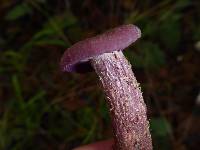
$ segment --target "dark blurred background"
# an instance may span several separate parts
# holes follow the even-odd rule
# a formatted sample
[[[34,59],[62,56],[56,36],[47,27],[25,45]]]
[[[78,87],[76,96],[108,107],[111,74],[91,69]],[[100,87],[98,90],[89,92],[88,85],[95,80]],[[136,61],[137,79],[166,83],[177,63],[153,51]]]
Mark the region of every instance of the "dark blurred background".
[[[0,0],[0,150],[67,150],[85,144],[113,137],[112,133],[108,111],[96,74],[92,72],[87,74],[62,73],[59,69],[59,61],[65,49],[82,39],[93,36],[110,28],[123,24],[135,24],[142,29],[142,38],[126,50],[125,54],[132,65],[137,79],[141,84],[144,98],[148,108],[148,115],[150,119],[151,131],[155,150],[198,150],[200,145],[200,41],[200,0],[194,0],[142,0],[29,0]]]

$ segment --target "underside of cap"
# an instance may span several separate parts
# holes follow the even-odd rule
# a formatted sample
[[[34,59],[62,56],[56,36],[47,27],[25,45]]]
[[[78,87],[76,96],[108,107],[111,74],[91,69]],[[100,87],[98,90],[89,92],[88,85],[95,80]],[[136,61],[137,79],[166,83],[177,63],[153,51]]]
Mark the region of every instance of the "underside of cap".
[[[127,47],[132,43],[136,41],[137,39],[141,37],[141,33],[140,29],[136,26],[131,24],[127,25],[123,25],[112,29],[102,34],[96,36],[79,42],[73,45],[65,51],[65,52],[61,59],[60,66],[62,71],[71,72],[86,72],[92,69],[88,61],[90,59],[91,59],[96,56],[100,55],[104,53],[109,53],[115,51],[123,50]]]

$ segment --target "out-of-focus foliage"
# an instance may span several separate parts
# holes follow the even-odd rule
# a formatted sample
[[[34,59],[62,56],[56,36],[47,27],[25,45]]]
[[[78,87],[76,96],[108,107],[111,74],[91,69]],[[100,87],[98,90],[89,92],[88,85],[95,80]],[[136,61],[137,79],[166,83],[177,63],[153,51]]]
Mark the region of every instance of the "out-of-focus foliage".
[[[155,44],[150,42],[145,42],[138,46],[141,51],[137,52],[139,53],[133,52],[127,52],[127,56],[131,61],[132,59],[132,64],[134,64],[134,66],[140,68],[144,68],[148,70],[155,70],[159,68],[165,64],[165,60],[163,51]]]
[[[172,131],[170,130],[172,130],[170,125],[168,121],[164,118],[153,118],[150,123],[151,129],[152,137],[155,142],[154,143],[154,148],[157,149],[162,149],[166,150],[168,149],[172,149],[171,145],[170,144],[170,140],[172,137],[171,138]],[[160,140],[157,140],[158,139]]]
[[[17,5],[9,11],[5,17],[5,19],[9,21],[13,21],[20,18],[21,17],[22,17],[31,13],[32,11],[30,7],[25,3],[24,3]]]
[[[55,1],[39,0],[20,1],[2,0],[0,6],[0,109],[0,150],[18,150],[27,149],[40,150],[71,149],[77,146],[112,137],[112,133],[109,115],[103,93],[100,89],[95,73],[81,74],[65,73],[61,73],[59,69],[59,61],[65,49],[74,43],[82,39],[95,35],[108,29],[121,24],[130,23],[138,25],[142,31],[142,35],[141,39],[127,49],[125,54],[133,66],[133,70],[142,87],[144,98],[147,105],[151,131],[155,149],[163,150],[168,149],[182,150],[189,149],[193,150],[198,149],[200,136],[200,124],[198,111],[193,111],[200,109],[195,100],[199,92],[199,72],[199,50],[196,45],[200,42],[200,4],[199,0],[169,0],[157,1],[145,0],[141,1],[137,0],[109,0],[105,1],[95,0],[59,0]]]

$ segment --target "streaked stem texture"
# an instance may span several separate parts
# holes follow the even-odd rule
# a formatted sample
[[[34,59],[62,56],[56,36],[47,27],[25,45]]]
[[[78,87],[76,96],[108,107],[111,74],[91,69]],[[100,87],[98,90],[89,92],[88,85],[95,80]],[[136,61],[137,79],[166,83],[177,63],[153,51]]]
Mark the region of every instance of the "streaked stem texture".
[[[105,53],[99,56],[92,58],[91,63],[95,70],[98,75],[103,87],[103,89],[106,95],[112,122],[113,129],[115,141],[114,149],[119,150],[152,150],[152,143],[151,136],[149,130],[149,123],[147,119],[146,110],[146,106],[143,99],[141,90],[132,70],[131,66],[121,51],[117,51],[110,53]]]

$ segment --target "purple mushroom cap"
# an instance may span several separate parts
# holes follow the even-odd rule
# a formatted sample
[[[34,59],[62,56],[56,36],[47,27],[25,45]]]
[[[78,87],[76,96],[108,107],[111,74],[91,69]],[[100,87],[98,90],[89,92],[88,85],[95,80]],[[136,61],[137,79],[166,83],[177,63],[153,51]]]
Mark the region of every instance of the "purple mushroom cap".
[[[86,39],[77,43],[73,45],[65,51],[65,52],[61,59],[60,66],[62,71],[71,72],[85,72],[90,70],[91,68],[90,63],[87,61],[89,60],[96,56],[100,55],[104,53],[109,53],[115,51],[123,50],[131,44],[141,37],[141,33],[140,29],[136,26],[131,24],[127,25],[123,25],[112,29],[104,33],[91,38]]]

